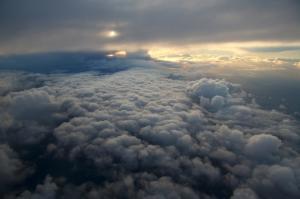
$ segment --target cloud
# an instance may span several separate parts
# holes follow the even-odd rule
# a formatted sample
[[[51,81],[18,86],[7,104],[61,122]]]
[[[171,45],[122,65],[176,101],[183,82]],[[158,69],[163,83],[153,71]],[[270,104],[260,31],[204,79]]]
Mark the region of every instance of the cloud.
[[[112,46],[119,46],[123,44],[134,46],[141,46],[153,43],[173,43],[173,44],[239,41],[260,41],[264,40],[273,41],[299,41],[299,4],[298,0],[260,1],[230,1],[226,0],[210,1],[204,0],[200,1],[192,0],[182,5],[180,0],[158,0],[150,2],[144,0],[139,2],[114,0],[110,1],[88,1],[78,0],[74,1],[66,0],[46,2],[41,2],[34,0],[23,2],[4,0],[1,4],[1,17],[0,24],[3,29],[0,36],[1,52],[11,53],[29,51],[42,51],[92,49],[97,49]],[[119,32],[119,37],[113,39],[99,36],[100,32],[113,30]],[[62,9],[68,6],[68,10]]]
[[[40,73],[75,73],[89,71],[93,70],[102,73],[112,73],[128,69],[134,67],[147,66],[149,67],[154,66],[154,61],[152,62],[147,54],[143,51],[132,52],[120,57],[108,57],[107,54],[112,53],[109,51],[81,51],[77,52],[52,52],[24,54],[10,55],[6,55],[0,56],[0,69],[2,70],[13,71],[17,70],[18,71]]]
[[[242,90],[241,91],[239,85],[229,83],[223,80],[202,78],[198,81],[191,82],[189,87],[187,89],[187,93],[194,101],[199,103],[203,106],[212,111],[216,111],[223,108],[226,105],[232,104],[237,102],[240,101],[239,97],[243,95]],[[234,95],[238,94],[238,97],[234,96]]]
[[[300,62],[297,62],[293,65],[296,66],[298,68],[300,68]]]
[[[234,195],[230,198],[233,199],[238,199],[242,198],[249,199],[256,199],[258,198],[256,194],[251,189],[247,188],[241,188],[236,190],[235,189]]]
[[[297,180],[294,171],[289,167],[282,166],[278,165],[266,166],[263,165],[258,167],[253,171],[253,175],[251,179],[249,179],[251,185],[255,188],[260,192],[262,197],[266,197],[270,196],[270,191],[272,190],[273,192],[272,197],[275,198],[289,197],[290,198],[297,198],[298,195],[299,197],[299,187],[297,184]]]
[[[278,152],[279,147],[281,144],[281,140],[276,137],[272,135],[262,134],[258,134],[260,135],[255,135],[249,138],[245,147],[245,152],[249,155],[259,160],[265,161],[266,160],[270,158]]]
[[[11,163],[10,159],[16,158],[35,166],[36,173],[28,175],[25,181],[17,180],[20,185],[14,190],[8,190],[5,195],[13,198],[18,197],[28,198],[32,197],[99,198],[235,198],[243,197],[248,198],[295,198],[299,197],[299,179],[297,174],[299,170],[299,123],[291,117],[278,111],[264,110],[256,104],[240,86],[224,80],[203,78],[193,81],[185,79],[170,78],[169,71],[156,67],[138,67],[111,74],[100,75],[92,72],[69,74],[40,74],[39,79],[34,81],[44,80],[42,86],[30,87],[25,86],[23,90],[7,87],[1,110],[5,116],[6,125],[1,125],[1,135],[5,135],[5,146],[15,149],[14,156],[4,155],[6,165]],[[18,74],[22,77],[28,74]],[[17,144],[11,140],[18,140]],[[205,97],[206,103],[202,102]]]
[[[172,198],[183,198],[194,199],[198,198],[196,194],[189,188],[182,186],[174,184],[170,179],[166,178],[161,178],[157,181],[154,181],[150,182],[146,189],[144,193],[142,192],[140,195],[141,198],[149,198],[147,199],[156,198],[167,198],[165,199]]]
[[[23,192],[18,198],[19,199],[44,199],[44,198],[48,199],[52,199],[56,198],[57,194],[58,193],[56,193],[58,189],[57,185],[53,182],[51,177],[49,176],[47,176],[44,181],[44,184],[40,185],[37,186],[35,191],[36,192],[32,193],[28,191]]]
[[[193,97],[202,97],[211,98],[216,96],[220,96],[227,97],[227,96],[229,93],[229,89],[226,85],[226,82],[222,81],[215,80],[211,79],[207,79],[203,78],[191,86],[191,87],[187,92]]]
[[[30,89],[28,90],[22,91],[14,93],[13,92],[4,97],[2,103],[3,107],[2,108],[3,117],[3,121],[0,126],[2,133],[1,137],[7,141],[11,143],[18,144],[29,144],[38,142],[44,138],[55,126],[67,117],[62,113],[60,109],[60,105],[55,102],[55,97],[51,96],[47,91],[36,89]]]
[[[243,48],[246,50],[252,52],[260,52],[264,53],[273,52],[277,52],[294,51],[299,51],[300,49],[300,47],[298,46],[287,46],[279,47],[281,46],[277,46],[273,47],[266,47],[250,48]]]
[[[8,186],[18,182],[24,178],[26,173],[24,171],[24,167],[25,167],[21,160],[19,159],[18,155],[11,147],[6,144],[0,144],[0,181],[1,185],[0,190],[0,194],[4,192],[4,193],[8,190]]]
[[[24,74],[24,72],[18,72],[14,71],[10,72],[6,71],[1,71],[0,76],[1,77],[0,82],[0,95],[3,96],[7,95],[10,92],[15,92],[32,88],[35,88],[43,86],[43,83],[47,78],[38,74]]]

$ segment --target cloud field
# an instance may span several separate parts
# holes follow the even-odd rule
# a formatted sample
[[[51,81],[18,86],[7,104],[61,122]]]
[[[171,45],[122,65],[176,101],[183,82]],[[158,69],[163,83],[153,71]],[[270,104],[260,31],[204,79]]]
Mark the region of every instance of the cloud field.
[[[264,110],[256,104],[254,99],[238,85],[219,79],[201,78],[194,81],[171,78],[169,73],[156,68],[135,68],[111,74],[104,75],[96,72],[88,72],[72,74],[45,74],[14,72],[2,72],[1,78],[0,119],[0,184],[0,193],[2,198],[38,198],[145,198],[149,199],[198,198],[212,199],[217,198],[249,199],[268,198],[300,198],[299,123],[289,116],[274,110]]]

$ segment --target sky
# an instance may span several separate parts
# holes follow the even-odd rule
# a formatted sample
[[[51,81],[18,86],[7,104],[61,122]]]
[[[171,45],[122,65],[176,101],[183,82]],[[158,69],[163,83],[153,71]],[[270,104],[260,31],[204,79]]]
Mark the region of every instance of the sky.
[[[300,199],[300,2],[296,0],[185,0],[30,0],[0,0],[0,199],[62,199],[66,198],[101,199],[278,199],[286,198]]]
[[[299,69],[300,49],[300,30],[299,26],[300,16],[299,12],[300,4],[298,0],[267,0],[262,2],[258,0],[251,1],[241,0],[189,0],[184,2],[177,0],[156,0],[152,1],[118,0],[105,1],[99,0],[61,0],[45,1],[30,0],[22,2],[15,0],[2,0],[0,10],[0,24],[2,28],[0,35],[0,55],[58,51],[95,51],[112,50],[135,51],[149,51],[151,56],[156,59],[180,62],[188,61],[205,62],[214,62],[224,58],[229,60],[229,64],[236,65],[236,59],[242,59],[246,62],[272,63],[277,59],[277,65],[282,65],[283,59],[293,60],[291,64]]]
[[[261,45],[243,49],[252,52],[266,52],[299,51],[299,37],[300,33],[299,22],[300,16],[299,11],[300,5],[298,0],[269,0],[263,1],[255,0],[250,2],[245,0],[189,0],[184,2],[177,0],[155,0],[151,1],[119,0],[104,1],[100,0],[59,0],[47,1],[29,0],[20,2],[16,0],[2,0],[0,10],[0,24],[2,28],[0,35],[0,50],[1,54],[64,50],[96,50],[118,48],[126,46],[127,50],[132,49],[148,49],[152,47],[192,45],[227,43],[261,42]],[[111,37],[106,33],[110,31],[116,31],[117,35]]]

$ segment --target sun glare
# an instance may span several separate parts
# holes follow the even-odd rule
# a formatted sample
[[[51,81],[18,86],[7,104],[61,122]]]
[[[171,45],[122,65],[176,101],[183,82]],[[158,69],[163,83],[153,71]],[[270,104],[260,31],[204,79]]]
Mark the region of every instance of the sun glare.
[[[101,37],[112,39],[117,37],[121,35],[120,34],[118,31],[114,30],[110,30],[106,31],[102,31],[97,34]]]
[[[106,36],[110,38],[114,38],[119,36],[119,33],[117,31],[111,30],[112,31],[108,31],[106,34]]]
[[[122,58],[127,56],[127,52],[123,50],[119,50],[121,51],[116,51],[112,53],[107,54],[106,56],[110,58],[117,57],[118,58]]]

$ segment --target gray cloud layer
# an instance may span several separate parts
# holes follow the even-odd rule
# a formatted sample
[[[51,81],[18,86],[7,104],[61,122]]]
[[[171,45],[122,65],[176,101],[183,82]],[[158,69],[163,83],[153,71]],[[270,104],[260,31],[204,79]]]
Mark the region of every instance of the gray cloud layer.
[[[141,47],[146,43],[161,42],[182,43],[230,41],[275,40],[288,40],[292,41],[299,40],[300,31],[299,26],[300,17],[299,13],[300,5],[298,0],[270,0],[262,1],[256,0],[252,1],[240,0],[215,0],[211,1],[205,0],[191,0],[183,2],[178,0],[157,0],[153,1],[115,0],[108,1],[84,0],[59,0],[47,1],[29,0],[25,1],[9,0],[1,0],[0,5],[0,24],[1,28],[0,39],[1,50],[7,52],[36,50],[79,49],[99,49],[102,45],[110,43],[133,43]],[[114,40],[109,40],[96,36],[99,31],[115,29],[121,32],[121,36]]]
[[[39,87],[26,85],[23,91],[19,89],[20,84],[8,83],[14,78],[8,78],[5,94],[1,99],[0,131],[1,135],[0,155],[1,167],[0,177],[7,188],[1,194],[8,198],[87,198],[91,199],[96,198],[206,198],[243,198],[247,199],[270,198],[300,198],[299,123],[289,116],[276,111],[262,110],[240,86],[223,80],[203,78],[195,81],[171,79],[169,74],[157,69],[138,68],[102,76],[92,73],[39,75],[30,79],[31,74],[19,74],[20,81],[25,80],[42,82]],[[30,186],[24,177],[30,179],[35,175],[38,180]],[[14,77],[16,73],[5,73],[5,77]],[[19,179],[11,178],[14,176],[24,176]],[[41,164],[44,160],[46,167]]]

